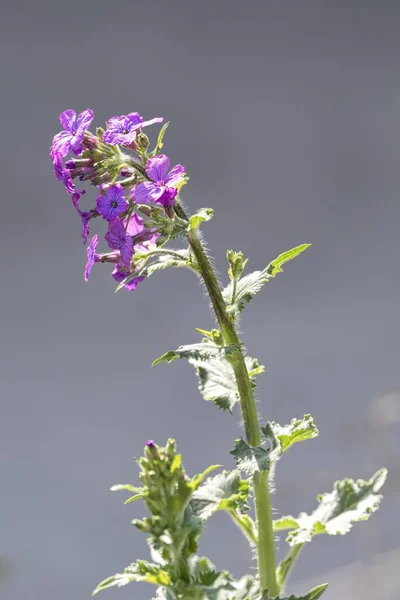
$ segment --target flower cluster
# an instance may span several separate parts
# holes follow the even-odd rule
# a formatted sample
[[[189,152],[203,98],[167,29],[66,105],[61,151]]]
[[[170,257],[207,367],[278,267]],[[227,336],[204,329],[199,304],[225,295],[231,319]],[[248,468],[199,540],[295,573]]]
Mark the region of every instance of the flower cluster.
[[[64,186],[81,220],[81,233],[84,244],[88,241],[91,220],[100,217],[106,220],[108,229],[105,236],[110,252],[98,254],[99,235],[93,235],[87,247],[87,261],[84,273],[86,282],[94,263],[113,263],[115,267],[111,274],[118,283],[124,282],[127,290],[134,290],[139,282],[145,277],[141,272],[147,254],[166,242],[171,231],[171,222],[178,218],[174,210],[179,189],[186,179],[184,166],[177,165],[171,169],[168,157],[160,152],[166,125],[160,131],[155,149],[149,153],[149,140],[142,130],[146,126],[163,122],[162,117],[145,121],[139,113],[134,113],[113,117],[106,123],[106,129],[97,128],[96,135],[88,130],[95,115],[89,108],[78,115],[69,108],[60,114],[60,120],[63,130],[54,136],[50,152],[55,176]],[[96,205],[88,210],[81,210],[81,198],[87,190],[76,188],[75,181],[86,182],[98,189]],[[146,222],[139,213],[151,219]]]

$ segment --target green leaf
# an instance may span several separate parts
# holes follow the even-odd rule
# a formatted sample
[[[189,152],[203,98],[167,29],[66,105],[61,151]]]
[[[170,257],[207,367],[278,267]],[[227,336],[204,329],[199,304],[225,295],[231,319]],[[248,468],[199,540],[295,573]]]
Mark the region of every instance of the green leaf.
[[[250,490],[249,481],[241,479],[240,472],[236,471],[225,471],[207,480],[193,495],[190,503],[193,513],[203,521],[207,520],[216,512],[220,510],[231,511],[248,511],[247,501]]]
[[[254,521],[245,513],[249,508],[247,501],[250,490],[249,482],[242,479],[238,471],[224,471],[213,478],[209,478],[193,495],[190,504],[193,514],[201,519],[201,521],[205,521],[218,511],[224,511],[228,513],[247,538],[252,544],[256,544],[257,535]]]
[[[257,472],[261,471],[265,471],[269,470],[270,458],[269,452],[260,446],[256,447],[250,446],[246,441],[240,438],[235,441],[235,449],[229,452],[235,457],[237,467],[252,476]]]
[[[200,474],[195,475],[191,480],[190,485],[191,489],[196,490],[197,490],[200,485],[205,477],[211,472],[216,469],[221,467],[221,465],[214,465],[210,466],[204,471]]]
[[[319,432],[311,415],[307,414],[301,419],[293,418],[289,424],[282,426],[274,422],[268,422],[261,430],[265,439],[268,440],[271,446],[271,459],[277,461],[283,453],[296,443],[317,437]]]
[[[292,529],[296,529],[298,526],[298,522],[294,517],[288,516],[284,516],[279,519],[274,521],[273,526],[274,531],[279,531]]]
[[[317,498],[320,506],[310,515],[302,513],[296,518],[290,516],[280,519],[274,523],[274,529],[287,529],[286,525],[294,529],[289,534],[286,541],[292,546],[311,541],[314,535],[325,533],[331,535],[343,535],[349,532],[355,522],[367,520],[379,507],[382,496],[377,493],[384,483],[387,475],[386,469],[380,469],[368,481],[347,479],[335,482],[332,493],[321,494]]]
[[[292,595],[289,597],[280,597],[282,596],[271,598],[267,595],[262,595],[262,600],[318,600],[322,595],[327,588],[329,584],[323,584],[314,588],[309,592],[305,595],[299,597],[299,596]]]
[[[191,231],[197,229],[200,225],[203,222],[211,220],[214,211],[210,208],[201,208],[193,215],[189,217],[189,223],[186,231]]]
[[[238,315],[244,308],[247,303],[249,303],[256,293],[260,291],[263,286],[270,278],[274,277],[277,273],[282,272],[281,266],[286,262],[294,258],[306,250],[311,244],[303,244],[280,255],[273,261],[262,271],[255,271],[241,278],[236,284],[236,289],[232,281],[223,291],[223,296],[228,308],[228,312],[234,316]]]
[[[140,274],[146,276],[150,276],[156,272],[164,269],[168,267],[183,268],[181,267],[190,268],[195,268],[192,262],[188,250],[179,250],[174,252],[176,253],[174,255],[168,254],[161,254],[157,256],[156,260],[155,260],[144,267],[140,272]],[[135,276],[137,277],[137,273]]]
[[[189,345],[181,346],[175,351],[169,351],[164,354],[153,362],[153,366],[165,361],[169,363],[177,359],[184,359],[196,361],[207,361],[214,357],[229,355],[238,347],[234,345],[230,346],[220,347],[209,340]]]
[[[157,156],[160,152],[163,146],[163,139],[167,129],[170,123],[166,122],[161,128],[158,135],[156,147],[153,152],[151,156]]]
[[[131,497],[124,502],[125,505],[130,503],[134,501],[143,497],[142,492]]]
[[[150,583],[161,586],[167,586],[171,583],[169,574],[159,566],[139,559],[137,562],[132,564],[125,568],[123,573],[118,573],[113,576],[106,579],[99,584],[92,593],[92,596],[103,590],[113,587],[122,587],[133,581]]]
[[[168,267],[182,268],[183,267],[192,269],[197,271],[197,267],[192,263],[190,254],[187,249],[173,250],[171,249],[170,253],[166,251],[162,253],[162,251],[154,256],[148,256],[148,253],[141,254],[137,253],[134,257],[139,261],[147,260],[151,261],[140,269],[129,275],[117,285],[115,292],[117,292],[123,288],[128,283],[139,276],[144,276],[148,277],[155,273]]]
[[[136,487],[130,484],[115,484],[117,485],[113,485],[110,489],[110,491],[117,491],[126,490],[135,493],[139,493],[143,491],[143,488],[139,487]]]
[[[208,360],[203,360],[189,359],[189,363],[195,367],[199,382],[199,390],[205,400],[214,402],[219,408],[232,412],[234,406],[239,400],[239,396],[234,372],[230,363],[221,356],[216,356]],[[253,387],[256,387],[255,376],[264,371],[264,367],[260,365],[257,360],[246,356],[245,361],[251,380]]]

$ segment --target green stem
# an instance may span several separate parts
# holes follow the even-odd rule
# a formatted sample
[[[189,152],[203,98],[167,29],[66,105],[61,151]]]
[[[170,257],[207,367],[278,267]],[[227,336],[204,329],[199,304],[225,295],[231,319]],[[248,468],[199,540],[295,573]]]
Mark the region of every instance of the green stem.
[[[282,561],[278,567],[276,571],[276,577],[278,586],[280,591],[284,590],[285,583],[287,579],[292,568],[293,567],[300,552],[304,546],[304,543],[300,543],[295,545],[291,547],[286,557]]]
[[[225,303],[214,271],[196,231],[192,230],[187,234],[188,240],[199,267],[199,271],[203,278],[219,324],[226,345],[237,345],[237,350],[229,357],[234,371],[239,394],[247,441],[252,446],[259,446],[261,442],[259,422],[252,387],[234,322],[227,313]],[[279,592],[276,581],[275,568],[275,548],[269,487],[268,482],[268,472],[264,471],[256,474],[253,479],[256,515],[258,526],[258,543],[257,547],[260,584],[262,590],[268,590],[272,597],[277,596]]]

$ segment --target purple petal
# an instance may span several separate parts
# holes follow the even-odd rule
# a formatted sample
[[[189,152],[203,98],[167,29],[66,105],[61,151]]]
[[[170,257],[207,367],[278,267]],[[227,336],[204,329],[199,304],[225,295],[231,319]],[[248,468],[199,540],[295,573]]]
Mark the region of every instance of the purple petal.
[[[87,262],[85,267],[84,276],[85,281],[87,282],[89,277],[92,266],[96,263],[96,248],[99,242],[99,238],[97,234],[95,234],[90,241],[89,245],[87,248]]]
[[[123,265],[117,265],[112,273],[112,277],[120,284],[130,273],[123,268]],[[138,283],[146,278],[143,276],[138,276],[127,283],[124,287],[133,292],[136,288]]]
[[[144,230],[143,221],[143,219],[135,213],[131,216],[131,217],[128,224],[126,219],[124,223],[124,224],[126,228],[126,233],[130,236],[134,236],[140,233]]]
[[[79,114],[76,120],[76,131],[80,133],[82,133],[87,130],[94,118],[94,112],[90,109],[86,109]]]
[[[161,196],[157,201],[157,203],[162,205],[165,207],[170,207],[174,205],[174,200],[178,192],[179,191],[175,188],[171,187],[165,187],[162,195]]]
[[[110,248],[116,250],[120,250],[122,245],[126,242],[126,234],[124,224],[120,218],[115,218],[110,220],[107,235],[106,233],[105,238]]]
[[[174,166],[168,174],[165,180],[165,184],[168,186],[172,186],[173,187],[177,185],[182,179],[185,172],[185,168],[183,165],[177,164],[179,165]]]
[[[72,131],[76,121],[76,114],[75,110],[71,109],[67,109],[60,114],[59,117],[60,122],[64,130],[71,132]]]
[[[61,131],[60,133],[56,134],[53,138],[51,149],[51,156],[53,157],[57,151],[63,158],[69,153],[71,146],[72,134],[67,131]]]
[[[163,122],[164,119],[162,117],[158,117],[147,121],[144,121],[141,125],[142,128],[146,126],[153,125],[151,124],[159,123]]]
[[[130,131],[137,129],[141,127],[143,122],[143,119],[139,113],[135,112],[134,113],[130,113],[124,117],[124,128]]]
[[[105,132],[103,136],[103,139],[105,143],[113,145],[128,145],[132,143],[136,139],[137,131],[135,130],[131,132],[125,133],[115,130],[110,129]]]
[[[152,202],[156,202],[162,195],[165,189],[151,182],[144,182],[137,185],[132,192],[132,199],[136,202],[140,204],[147,204]]]
[[[160,155],[149,159],[146,164],[146,172],[151,180],[159,184],[163,184],[168,172],[170,163],[169,158],[165,155]]]
[[[120,250],[122,262],[127,269],[129,269],[132,257],[133,257],[134,251],[133,245],[133,241],[131,237],[127,236],[125,242],[120,246],[119,250]]]
[[[92,212],[80,212],[81,221],[82,225],[81,232],[81,236],[84,244],[85,243],[86,243],[89,236],[89,223],[90,221],[93,217],[94,216]]]
[[[52,158],[54,174],[58,181],[62,181],[63,180],[64,172],[62,161],[62,157],[60,153],[58,152],[54,152]]]
[[[107,129],[118,129],[122,130],[123,128],[124,118],[125,120],[126,115],[122,115],[120,116],[115,116],[110,118],[107,122]]]

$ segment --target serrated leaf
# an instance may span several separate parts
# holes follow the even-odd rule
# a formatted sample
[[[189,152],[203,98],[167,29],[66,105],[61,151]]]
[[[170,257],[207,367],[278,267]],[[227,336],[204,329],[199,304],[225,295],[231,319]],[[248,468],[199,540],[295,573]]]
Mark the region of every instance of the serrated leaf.
[[[140,272],[140,274],[146,276],[150,276],[156,272],[164,269],[168,267],[183,268],[195,268],[191,261],[189,253],[187,250],[180,250],[176,251],[176,255],[172,256],[168,254],[162,255],[157,256],[157,259],[150,263],[145,266]]]
[[[214,211],[210,208],[202,208],[197,211],[197,213],[189,217],[189,223],[186,231],[191,231],[197,229],[200,225],[203,222],[211,220]]]
[[[377,493],[385,481],[387,473],[386,469],[380,469],[368,481],[347,479],[335,482],[332,493],[321,494],[317,498],[320,506],[310,515],[302,513],[296,518],[289,516],[278,520],[274,525],[283,530],[285,522],[291,526],[295,523],[297,527],[289,533],[286,541],[292,546],[311,541],[314,535],[325,533],[331,535],[343,535],[350,531],[354,523],[366,520],[378,509],[382,496]]]
[[[238,348],[235,345],[220,347],[209,340],[205,341],[189,345],[181,346],[175,351],[169,351],[164,354],[153,362],[153,366],[165,361],[169,363],[179,359],[183,359],[197,361],[207,361],[214,357],[228,355]]]
[[[169,574],[159,566],[146,561],[138,560],[137,562],[132,564],[125,568],[123,573],[118,573],[102,581],[95,589],[92,594],[92,596],[103,590],[113,587],[122,587],[133,581],[150,583],[161,586],[167,586],[171,583]]]
[[[319,432],[311,415],[307,414],[301,419],[292,419],[290,423],[283,426],[274,422],[268,422],[261,430],[264,438],[270,443],[271,449],[271,459],[276,461],[287,450],[294,444],[303,441],[317,437]]]
[[[292,595],[289,597],[270,597],[267,595],[263,595],[261,600],[318,600],[322,595],[327,588],[329,584],[323,584],[314,588],[309,592],[305,595],[299,596]]]
[[[269,452],[260,446],[255,447],[249,445],[246,441],[240,438],[235,441],[235,449],[229,452],[234,456],[236,462],[237,468],[244,471],[251,476],[260,471],[265,471],[269,470],[270,458]]]
[[[252,544],[256,544],[257,535],[254,521],[245,513],[249,508],[247,501],[250,490],[249,482],[242,479],[238,471],[225,471],[209,479],[193,494],[190,504],[193,514],[201,519],[201,521],[205,521],[218,511],[224,511],[228,513],[247,538]]]
[[[250,490],[248,481],[242,479],[238,471],[223,471],[223,472],[207,480],[193,495],[190,503],[193,513],[203,521],[207,520],[216,512],[220,510],[231,511],[239,510],[240,511],[248,511],[247,500]]]
[[[197,375],[199,379],[199,390],[205,400],[214,402],[219,408],[232,412],[235,405],[239,400],[239,396],[234,371],[230,363],[222,357],[216,356],[209,360],[205,361],[189,359],[189,363],[195,367]],[[245,361],[253,387],[256,386],[255,379],[256,375],[264,371],[264,367],[260,365],[256,359],[246,356]]]
[[[242,312],[246,304],[249,303],[256,293],[259,292],[266,282],[280,272],[282,272],[281,266],[286,262],[294,258],[306,250],[311,244],[304,244],[287,251],[280,255],[265,268],[261,271],[255,271],[238,280],[235,286],[233,281],[222,292],[229,313],[234,316]]]
[[[189,252],[188,250],[185,249],[181,250],[170,250],[175,254],[160,254],[153,258],[152,256],[147,259],[151,261],[141,269],[130,274],[117,285],[115,292],[120,291],[126,284],[140,276],[148,277],[158,271],[163,270],[168,267],[183,268],[181,267],[197,270],[197,267],[192,263]],[[146,253],[140,254],[138,253],[134,256],[139,260],[146,259]]]

